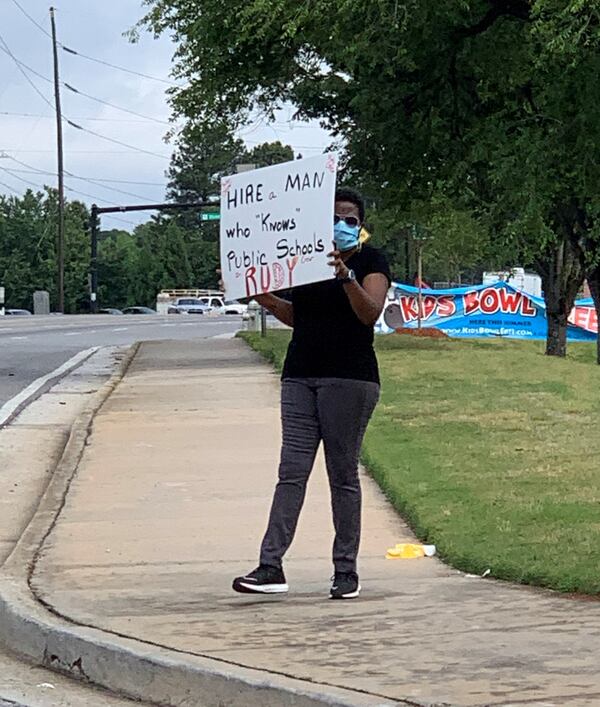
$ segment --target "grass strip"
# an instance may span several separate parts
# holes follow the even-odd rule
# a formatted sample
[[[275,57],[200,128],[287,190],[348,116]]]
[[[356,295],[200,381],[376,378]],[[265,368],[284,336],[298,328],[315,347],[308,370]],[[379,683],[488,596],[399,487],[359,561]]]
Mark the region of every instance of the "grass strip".
[[[362,453],[365,465],[391,501],[422,541],[436,544],[441,558],[458,569],[479,574],[489,568],[494,577],[571,592],[600,593],[600,433],[600,368],[594,364],[595,344],[570,344],[567,359],[543,356],[544,343],[507,340],[438,340],[392,335],[377,337],[376,343],[382,378],[382,397],[366,435]],[[265,338],[246,332],[241,336],[280,371],[290,332],[274,330]]]

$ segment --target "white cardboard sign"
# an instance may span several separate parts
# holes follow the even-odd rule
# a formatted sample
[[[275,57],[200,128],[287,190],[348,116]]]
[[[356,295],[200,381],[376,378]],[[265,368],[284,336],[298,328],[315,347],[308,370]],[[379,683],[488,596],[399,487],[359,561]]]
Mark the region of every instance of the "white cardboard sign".
[[[237,299],[333,278],[333,270],[328,264],[327,253],[332,251],[334,206],[337,164],[335,155],[329,154],[288,162],[227,177],[221,180],[220,252],[222,276],[228,298]]]

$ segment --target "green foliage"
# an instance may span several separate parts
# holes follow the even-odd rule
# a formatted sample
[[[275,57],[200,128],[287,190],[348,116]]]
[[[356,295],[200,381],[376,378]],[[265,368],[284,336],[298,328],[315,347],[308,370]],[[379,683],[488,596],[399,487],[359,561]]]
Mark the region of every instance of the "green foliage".
[[[6,287],[6,300],[9,307],[32,309],[32,293],[38,289],[50,291],[51,306],[57,307],[57,285],[56,230],[57,196],[53,189],[35,193],[29,190],[21,198],[0,196],[0,284]],[[65,213],[65,312],[77,312],[87,299],[87,274],[89,266],[89,238],[86,232],[86,222],[89,217],[86,208],[81,202],[66,202]]]
[[[470,234],[463,243],[453,235],[449,255],[462,248],[460,267],[452,264],[453,271],[471,267],[475,232],[488,232],[496,257],[511,254],[511,265],[535,266],[542,276],[553,340],[549,352],[562,352],[566,318],[588,265],[598,260],[600,200],[598,150],[600,146],[600,33],[595,0],[440,0],[428,3],[411,0],[314,0],[304,3],[286,0],[144,0],[150,11],[143,22],[155,32],[174,31],[178,46],[175,73],[186,85],[173,93],[174,111],[204,125],[220,121],[238,127],[257,106],[268,112],[285,100],[295,104],[301,117],[319,118],[344,144],[344,178],[362,187],[383,211],[391,209],[397,222],[412,211],[413,204],[448,204],[447,228],[456,230],[462,220]],[[439,248],[439,258],[448,257],[448,250]]]

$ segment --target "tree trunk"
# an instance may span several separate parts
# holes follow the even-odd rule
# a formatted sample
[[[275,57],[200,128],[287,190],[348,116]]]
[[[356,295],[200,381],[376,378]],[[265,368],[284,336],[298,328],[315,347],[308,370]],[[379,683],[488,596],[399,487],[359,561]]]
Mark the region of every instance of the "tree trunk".
[[[588,273],[588,283],[590,290],[593,299],[597,317],[597,321],[599,322],[599,331],[597,337],[597,362],[600,366],[600,264]]]
[[[546,355],[566,357],[567,330],[567,319],[563,314],[555,312],[551,312],[547,310],[547,327],[548,325],[546,344]]]
[[[538,267],[542,277],[548,329],[546,343],[546,355],[566,357],[566,343],[568,319],[574,305],[575,299],[584,279],[583,254],[579,249],[575,249],[571,240],[567,236],[547,253],[545,257],[538,259]]]

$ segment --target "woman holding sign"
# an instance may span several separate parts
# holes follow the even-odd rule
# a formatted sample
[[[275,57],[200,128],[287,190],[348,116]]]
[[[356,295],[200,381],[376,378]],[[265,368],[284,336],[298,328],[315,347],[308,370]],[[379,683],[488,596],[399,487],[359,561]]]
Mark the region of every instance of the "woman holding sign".
[[[357,564],[361,527],[361,491],[358,473],[358,457],[364,433],[379,396],[379,373],[373,346],[373,327],[383,307],[391,279],[387,260],[377,249],[361,243],[360,235],[364,216],[364,200],[355,190],[338,189],[335,199],[334,234],[335,249],[329,254],[335,275],[331,280],[297,287],[291,291],[291,302],[271,294],[258,295],[256,300],[293,331],[283,370],[281,404],[283,436],[278,482],[275,491],[267,530],[260,549],[260,564],[255,570],[234,580],[233,590],[244,593],[280,593],[289,590],[282,568],[282,560],[293,539],[319,442],[323,441],[331,494],[335,536],[333,555],[335,573],[330,592],[331,599],[347,599],[357,597],[360,591]]]

